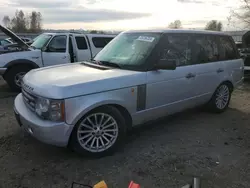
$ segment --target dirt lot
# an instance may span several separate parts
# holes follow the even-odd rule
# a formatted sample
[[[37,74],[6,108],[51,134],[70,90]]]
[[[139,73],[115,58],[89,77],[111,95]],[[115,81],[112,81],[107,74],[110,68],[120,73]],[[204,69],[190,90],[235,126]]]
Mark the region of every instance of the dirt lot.
[[[54,147],[40,143],[21,131],[14,118],[12,111],[13,101],[14,100],[13,93],[8,92],[8,87],[0,80],[0,124],[1,128],[0,135],[0,187],[23,187],[27,188],[40,187],[70,187],[73,181],[93,184],[103,179],[108,183],[109,187],[127,187],[130,180],[133,180],[146,187],[178,188],[190,182],[192,176],[198,176],[203,178],[203,188],[211,187],[230,188],[238,188],[249,187],[250,183],[250,99],[250,84],[246,84],[241,88],[234,92],[229,110],[222,114],[212,114],[195,110],[179,114],[174,117],[168,118],[137,129],[130,133],[125,146],[113,156],[94,160],[82,158],[66,149]]]

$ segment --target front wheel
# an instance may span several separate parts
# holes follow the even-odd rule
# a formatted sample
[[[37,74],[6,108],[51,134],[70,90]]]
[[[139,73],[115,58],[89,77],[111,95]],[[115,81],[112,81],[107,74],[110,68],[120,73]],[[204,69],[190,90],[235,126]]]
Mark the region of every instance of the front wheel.
[[[227,109],[230,102],[231,96],[232,91],[230,87],[227,83],[222,83],[216,90],[208,105],[211,111],[218,113],[224,112]]]
[[[72,133],[70,143],[71,148],[75,151],[86,156],[100,157],[112,154],[122,142],[126,133],[125,122],[124,118],[119,111],[119,110],[114,107],[110,106],[106,106],[97,109],[89,113],[81,119],[79,123],[75,127]]]
[[[6,74],[5,79],[12,91],[14,91],[19,92],[21,89],[21,85],[22,79],[26,73],[30,71],[31,69],[30,67],[26,66],[15,66],[11,68]]]

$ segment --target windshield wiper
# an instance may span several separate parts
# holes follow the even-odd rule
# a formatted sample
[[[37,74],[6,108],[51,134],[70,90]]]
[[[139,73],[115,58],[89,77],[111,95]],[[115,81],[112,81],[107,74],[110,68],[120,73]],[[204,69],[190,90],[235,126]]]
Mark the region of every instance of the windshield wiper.
[[[115,63],[107,61],[100,61],[92,60],[92,64],[93,63],[100,65],[104,65],[112,67],[121,68],[121,66]]]

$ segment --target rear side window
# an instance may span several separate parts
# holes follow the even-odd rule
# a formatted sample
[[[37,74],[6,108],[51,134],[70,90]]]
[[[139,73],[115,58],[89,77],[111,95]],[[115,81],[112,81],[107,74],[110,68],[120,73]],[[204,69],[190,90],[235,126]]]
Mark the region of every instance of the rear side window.
[[[208,63],[211,62],[218,61],[219,59],[219,52],[217,42],[215,36],[203,35],[195,35],[194,37],[193,44],[193,48],[192,50],[193,54],[193,58],[194,64]]]
[[[220,52],[220,60],[231,60],[236,59],[238,58],[238,54],[234,44],[233,42],[234,41],[230,39],[230,37],[225,36],[221,36],[220,38],[219,36]]]
[[[93,43],[96,48],[102,48],[106,46],[113,38],[111,37],[93,37],[92,40]]]
[[[85,37],[77,36],[75,38],[77,44],[77,48],[81,50],[86,49],[88,49],[87,43]]]

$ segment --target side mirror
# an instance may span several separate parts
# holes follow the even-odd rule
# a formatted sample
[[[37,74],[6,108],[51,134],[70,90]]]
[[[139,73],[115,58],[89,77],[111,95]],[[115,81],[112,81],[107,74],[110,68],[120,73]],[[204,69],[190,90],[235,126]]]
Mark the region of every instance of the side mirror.
[[[48,50],[47,46],[44,46],[41,50],[41,51],[46,52]]]
[[[156,65],[155,68],[158,69],[171,70],[175,70],[177,66],[176,61],[177,60],[162,59],[160,59]]]

